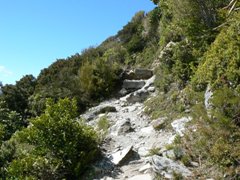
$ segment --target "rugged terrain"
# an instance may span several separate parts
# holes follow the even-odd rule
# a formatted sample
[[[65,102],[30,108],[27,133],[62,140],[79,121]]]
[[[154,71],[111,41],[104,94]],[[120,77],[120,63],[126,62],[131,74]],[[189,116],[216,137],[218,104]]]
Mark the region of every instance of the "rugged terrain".
[[[186,177],[191,176],[191,171],[181,163],[173,160],[175,157],[174,151],[165,149],[167,148],[165,147],[173,142],[176,135],[183,136],[185,123],[186,123],[192,119],[189,117],[184,117],[180,119],[177,119],[171,123],[173,129],[164,128],[167,117],[163,117],[152,121],[144,112],[144,101],[156,95],[154,84],[155,75],[150,78],[145,80],[130,79],[132,80],[124,80],[121,92],[125,91],[126,95],[120,98],[107,100],[97,106],[90,109],[84,114],[81,116],[88,121],[88,124],[98,129],[98,123],[102,118],[106,118],[109,124],[109,129],[101,133],[105,133],[104,140],[101,146],[103,158],[96,163],[95,166],[96,179],[115,179],[148,180],[153,179],[158,174],[166,178],[172,178],[174,173],[178,173]],[[131,89],[132,92],[128,93],[126,89]]]

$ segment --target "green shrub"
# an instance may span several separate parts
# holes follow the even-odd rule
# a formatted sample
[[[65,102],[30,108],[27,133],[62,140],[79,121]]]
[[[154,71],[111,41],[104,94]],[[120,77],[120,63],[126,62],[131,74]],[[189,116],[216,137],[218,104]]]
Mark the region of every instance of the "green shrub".
[[[194,119],[192,122],[197,131],[192,131],[191,127],[183,138],[181,138],[181,146],[189,157],[194,161],[199,162],[203,168],[195,169],[203,178],[205,174],[206,175],[210,175],[217,178],[221,174],[222,176],[227,173],[230,177],[234,177],[238,174],[238,170],[240,153],[240,141],[239,143],[240,135],[240,130],[238,126],[230,119],[223,115],[221,111],[214,109],[214,116],[208,116],[206,111],[203,105],[199,104],[194,107],[192,112]],[[214,171],[212,173],[210,169],[214,167]],[[227,99],[224,100],[227,101]]]
[[[112,54],[107,54],[101,58],[96,59],[92,62],[88,61],[84,63],[80,69],[79,74],[79,80],[81,89],[83,93],[83,95],[85,95],[87,99],[97,99],[109,96],[116,86],[119,78],[118,75],[120,71],[120,69],[117,62],[113,61],[111,55]]]
[[[149,115],[152,119],[156,119],[160,117],[167,117],[168,119],[166,126],[168,126],[173,119],[183,115],[181,114],[183,114],[185,109],[186,109],[186,105],[182,97],[182,93],[176,90],[177,89],[172,87],[170,91],[169,91],[165,94],[163,93],[159,94],[155,97],[154,97],[144,103],[146,107],[144,112]]]
[[[235,88],[239,85],[240,81],[240,72],[239,67],[240,53],[239,46],[240,38],[239,34],[240,22],[239,24],[240,17],[240,13],[236,13],[234,17],[231,20],[229,25],[223,29],[209,49],[206,53],[204,59],[205,59],[201,64],[198,69],[193,79],[193,83],[196,89],[200,89],[204,88],[206,84],[210,84],[214,88],[218,88],[219,86],[228,85]]]
[[[0,179],[6,179],[7,175],[7,168],[12,161],[15,157],[16,149],[16,143],[14,141],[10,140],[9,141],[5,141],[1,143],[0,144]]]
[[[102,130],[107,131],[110,126],[109,121],[106,116],[102,117],[98,120],[97,126],[99,130]]]
[[[0,100],[0,134],[1,132],[0,140],[7,140],[11,138],[12,134],[13,134],[18,130],[22,129],[25,125],[26,123],[21,118],[20,114],[15,112],[16,111],[11,111],[10,109],[6,107],[6,103],[5,102]]]
[[[61,179],[65,177],[65,173],[63,171],[61,174],[55,171],[57,167],[62,166],[61,162],[56,160],[52,160],[48,157],[37,156],[32,154],[29,154],[29,155],[22,158],[17,159],[13,160],[13,161],[8,168],[8,178],[27,179],[35,180],[40,179],[57,179],[61,178]]]
[[[10,176],[16,178],[28,178],[26,177],[42,178],[47,174],[52,174],[52,177],[62,178],[63,175],[66,178],[79,178],[81,174],[96,157],[98,150],[97,135],[93,129],[82,123],[78,122],[75,120],[77,113],[76,101],[71,101],[68,99],[62,99],[56,104],[51,100],[47,101],[45,113],[38,117],[31,120],[31,126],[16,134],[16,138],[22,145],[18,157],[9,165],[8,171]]]
[[[109,127],[110,127],[110,123],[106,116],[104,116],[100,118],[97,123],[97,129],[102,136],[100,140],[104,138],[105,138],[106,134],[107,135]]]
[[[154,147],[150,149],[148,153],[148,156],[159,155],[160,149],[161,148],[155,147]]]

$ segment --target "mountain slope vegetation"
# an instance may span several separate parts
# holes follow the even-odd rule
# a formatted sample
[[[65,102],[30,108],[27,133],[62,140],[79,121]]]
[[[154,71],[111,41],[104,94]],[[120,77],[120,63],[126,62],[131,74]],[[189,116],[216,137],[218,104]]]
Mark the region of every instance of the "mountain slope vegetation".
[[[107,39],[97,47],[90,47],[65,59],[59,59],[47,68],[43,69],[37,78],[30,75],[25,76],[13,85],[1,85],[0,110],[0,178],[35,179],[44,179],[46,175],[55,179],[63,178],[72,179],[77,179],[81,177],[81,173],[96,159],[99,151],[98,146],[99,140],[94,130],[76,120],[80,113],[107,98],[115,96],[122,82],[122,72],[126,69],[144,67],[154,69],[156,77],[155,84],[159,94],[146,103],[145,113],[154,119],[167,116],[170,122],[176,116],[191,115],[194,119],[189,126],[196,127],[196,132],[189,130],[186,136],[175,142],[174,147],[183,149],[188,155],[182,159],[185,164],[190,161],[197,161],[202,165],[194,171],[197,178],[207,178],[210,173],[213,178],[220,178],[224,176],[230,179],[240,178],[240,85],[240,13],[239,8],[240,4],[239,0],[208,0],[204,1],[194,0],[152,0],[156,7],[151,11],[147,13],[140,11],[115,35]],[[207,88],[213,93],[209,101],[210,107],[206,109],[204,95]]]

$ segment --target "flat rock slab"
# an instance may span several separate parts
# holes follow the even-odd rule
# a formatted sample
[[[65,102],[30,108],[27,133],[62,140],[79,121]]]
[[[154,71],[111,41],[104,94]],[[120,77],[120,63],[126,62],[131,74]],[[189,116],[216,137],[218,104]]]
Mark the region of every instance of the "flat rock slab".
[[[126,179],[129,180],[153,180],[152,176],[149,174],[145,174],[141,175],[137,175],[133,177]]]
[[[127,89],[136,89],[134,90],[138,89],[141,89],[143,86],[144,88],[145,82],[144,80],[124,80],[123,83],[122,88]]]
[[[116,165],[120,165],[124,161],[126,160],[128,156],[131,156],[129,155],[133,152],[132,151],[133,146],[131,146],[133,145],[129,146],[126,148],[111,155],[112,157],[111,162]]]
[[[152,167],[150,163],[149,163],[145,165],[139,169],[140,170],[138,171],[143,173],[148,170],[152,168],[150,167]]]

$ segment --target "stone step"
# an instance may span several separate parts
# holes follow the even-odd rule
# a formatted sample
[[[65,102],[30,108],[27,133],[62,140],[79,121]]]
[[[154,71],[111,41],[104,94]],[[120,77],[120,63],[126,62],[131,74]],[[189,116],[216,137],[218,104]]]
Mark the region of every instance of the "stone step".
[[[127,89],[134,89],[135,90],[140,89],[145,85],[145,81],[143,80],[124,80],[123,83],[122,88]]]

